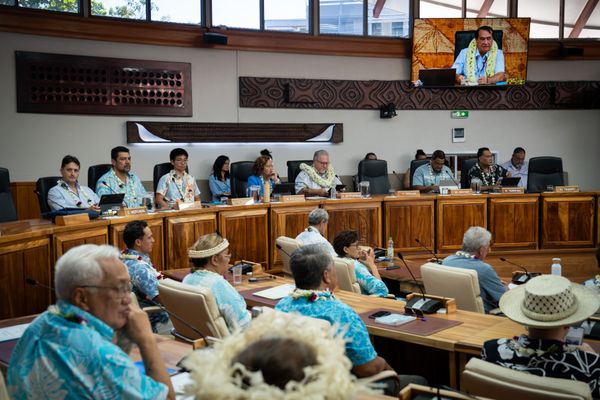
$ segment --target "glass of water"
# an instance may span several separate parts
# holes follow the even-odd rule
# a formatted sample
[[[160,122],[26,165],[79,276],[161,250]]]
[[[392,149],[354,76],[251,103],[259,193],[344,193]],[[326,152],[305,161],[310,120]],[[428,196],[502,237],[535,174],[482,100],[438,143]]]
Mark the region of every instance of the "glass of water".
[[[368,181],[363,181],[359,183],[359,185],[361,196],[362,198],[366,198],[370,197],[370,182]]]

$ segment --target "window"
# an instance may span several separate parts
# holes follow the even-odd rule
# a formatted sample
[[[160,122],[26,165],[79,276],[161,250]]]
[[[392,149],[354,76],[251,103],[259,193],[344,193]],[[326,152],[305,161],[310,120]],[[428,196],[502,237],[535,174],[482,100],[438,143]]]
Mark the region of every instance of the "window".
[[[419,18],[462,18],[462,0],[420,0],[419,5],[420,5]]]
[[[289,0],[285,1],[277,0],[264,0],[264,26],[265,30],[293,32],[309,33],[309,21],[310,11],[309,0]]]
[[[491,18],[508,17],[508,0],[496,0],[492,2],[481,0],[467,0],[467,4],[466,15],[467,18]]]
[[[79,13],[79,1],[75,0],[18,0],[18,6],[20,7],[64,12],[73,13]],[[14,1],[3,1],[1,4],[14,5]]]
[[[529,0],[527,1],[520,1],[518,4],[518,17],[531,17],[530,34],[530,38],[559,38],[559,26],[560,0]]]
[[[146,20],[146,0],[91,0],[91,15],[98,16],[105,16],[117,18],[142,20]]]
[[[201,24],[201,1],[197,0],[179,0],[175,1],[171,0],[151,0],[152,7],[151,12],[151,20],[156,21],[191,24]]]
[[[596,3],[595,8],[592,8],[593,2],[585,0],[570,0],[565,2],[564,38],[576,39],[577,38],[600,38],[600,3]]]
[[[369,35],[376,36],[382,36],[383,32],[381,23],[370,23],[369,28],[370,28],[369,33]]]
[[[213,26],[225,26],[235,28],[260,29],[260,5],[259,0],[212,0],[212,22]]]
[[[368,17],[369,35],[374,36],[408,37],[409,33],[407,28],[406,32],[403,28],[409,26],[409,14],[410,4],[408,0],[368,0],[368,9],[367,7]]]
[[[362,0],[320,0],[320,33],[325,34],[354,35],[363,35],[364,8]]]

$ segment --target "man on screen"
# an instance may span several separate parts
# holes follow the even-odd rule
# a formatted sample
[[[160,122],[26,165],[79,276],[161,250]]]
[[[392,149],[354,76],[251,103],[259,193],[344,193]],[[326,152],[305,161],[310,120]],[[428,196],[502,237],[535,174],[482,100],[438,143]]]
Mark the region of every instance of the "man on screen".
[[[456,75],[457,84],[493,84],[506,80],[505,68],[503,51],[499,49],[497,44],[493,39],[493,29],[488,26],[482,26],[477,29],[475,39],[472,40],[467,48],[461,50],[452,67],[456,69]]]

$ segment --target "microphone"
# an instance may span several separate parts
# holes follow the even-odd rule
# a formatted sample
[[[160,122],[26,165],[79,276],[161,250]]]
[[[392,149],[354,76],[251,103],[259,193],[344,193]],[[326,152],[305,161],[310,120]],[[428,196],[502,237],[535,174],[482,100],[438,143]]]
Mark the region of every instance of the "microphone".
[[[276,243],[276,245],[277,249],[284,253],[286,255],[290,258],[291,258],[291,254],[290,254],[286,251],[284,250],[280,244]]]
[[[46,289],[50,289],[48,290],[54,291],[54,288],[48,285],[42,283],[30,277],[26,277],[28,278],[25,278],[25,281],[28,285],[36,287],[40,287]]]
[[[435,259],[437,264],[442,264],[441,260],[438,257],[434,252],[424,245],[423,244],[418,238],[415,238],[415,242],[417,243],[424,249],[432,255]]]
[[[233,258],[235,260],[239,259],[241,261],[237,264],[233,265],[229,268],[229,272],[233,273],[233,268],[236,266],[241,265],[242,267],[242,274],[244,275],[250,272],[253,272],[253,263],[242,258],[237,256],[239,255],[234,250],[231,246],[229,248]]]
[[[512,281],[515,284],[521,284],[525,283],[530,279],[536,276],[540,275],[540,273],[531,273],[522,265],[510,261],[503,257],[498,258],[502,261],[515,266],[521,269],[526,273],[522,274],[518,273],[514,274]]]
[[[161,304],[147,297],[145,297],[145,301],[147,301],[153,305],[156,306],[166,313],[170,316],[175,318],[176,319],[184,325],[189,328],[196,333],[203,339],[206,341],[206,336],[198,329],[185,320],[181,317],[171,311],[167,309]]]
[[[113,189],[108,185],[106,181],[102,180],[104,181],[100,182],[114,194],[119,194],[115,192],[114,189]]]
[[[403,184],[403,181],[402,180],[396,171],[393,170],[392,173],[394,174],[401,184]]]
[[[427,298],[421,286],[414,275],[404,259],[402,253],[398,251],[397,255],[407,269],[413,280],[419,289],[422,296],[421,298],[415,297],[412,298],[406,303],[405,308],[413,311],[416,310],[420,311],[423,313],[428,314],[435,313],[438,309],[442,307],[442,303],[440,301],[429,298]]]

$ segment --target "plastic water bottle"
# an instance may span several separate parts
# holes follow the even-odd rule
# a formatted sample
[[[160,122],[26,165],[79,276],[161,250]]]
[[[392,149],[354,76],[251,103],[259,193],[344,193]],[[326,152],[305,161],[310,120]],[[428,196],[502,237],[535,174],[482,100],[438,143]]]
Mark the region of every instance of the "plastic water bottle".
[[[393,260],[394,256],[394,243],[392,237],[390,237],[388,241],[387,246],[386,258],[390,259],[388,260]]]
[[[551,274],[554,275],[561,276],[562,269],[561,264],[561,259],[559,258],[553,258],[552,261],[551,270]]]
[[[331,199],[335,199],[337,198],[337,194],[336,187],[334,184],[330,189],[330,197]]]

